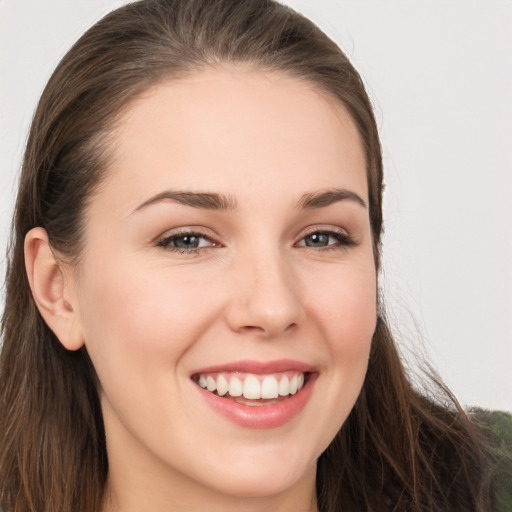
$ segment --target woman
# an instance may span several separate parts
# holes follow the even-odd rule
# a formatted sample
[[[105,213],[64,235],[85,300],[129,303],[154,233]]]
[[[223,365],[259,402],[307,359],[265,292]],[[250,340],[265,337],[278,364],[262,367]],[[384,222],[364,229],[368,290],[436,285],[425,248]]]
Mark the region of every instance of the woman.
[[[0,484],[3,509],[16,511],[211,510],[408,510],[488,510],[490,500],[489,457],[479,433],[443,388],[438,392],[449,408],[421,396],[409,383],[394,346],[377,291],[382,221],[382,168],[379,139],[371,107],[360,77],[337,46],[307,20],[277,3],[265,1],[150,1],[137,2],[111,13],[88,31],[62,60],[41,97],[27,145],[16,210],[14,244],[8,270],[0,370],[1,424]]]

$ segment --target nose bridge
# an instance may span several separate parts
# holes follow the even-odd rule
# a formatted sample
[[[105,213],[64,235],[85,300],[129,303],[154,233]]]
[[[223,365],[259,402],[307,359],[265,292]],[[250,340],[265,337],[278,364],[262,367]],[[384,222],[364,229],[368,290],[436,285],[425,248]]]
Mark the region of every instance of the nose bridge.
[[[293,270],[283,251],[279,247],[267,244],[260,247],[259,251],[250,251],[240,256],[236,266],[237,280],[237,289],[233,296],[233,300],[230,308],[229,321],[231,328],[237,331],[256,331],[269,337],[277,336],[299,323],[301,314],[301,306],[298,294],[297,284],[293,276]]]

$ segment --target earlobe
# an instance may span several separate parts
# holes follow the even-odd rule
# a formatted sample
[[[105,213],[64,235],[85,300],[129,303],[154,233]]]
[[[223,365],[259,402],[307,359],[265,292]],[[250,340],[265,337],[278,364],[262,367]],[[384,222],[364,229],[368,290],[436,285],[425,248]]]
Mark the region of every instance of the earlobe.
[[[37,227],[29,231],[25,239],[25,263],[27,275],[33,297],[39,311],[47,324],[67,350],[77,350],[83,346],[83,338],[79,325],[71,280],[66,274],[62,263],[58,261],[50,245],[47,233],[43,228]]]

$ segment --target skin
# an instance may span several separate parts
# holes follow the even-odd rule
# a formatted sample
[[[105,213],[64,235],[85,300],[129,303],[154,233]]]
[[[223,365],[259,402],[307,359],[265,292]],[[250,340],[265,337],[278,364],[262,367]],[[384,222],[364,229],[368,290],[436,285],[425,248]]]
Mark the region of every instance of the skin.
[[[342,199],[323,207],[301,209],[296,206],[306,194],[345,189],[368,203],[365,159],[359,134],[346,109],[300,80],[277,74],[223,68],[199,72],[185,79],[162,83],[150,89],[124,112],[114,136],[113,158],[105,181],[86,210],[85,247],[79,268],[68,268],[54,256],[41,227],[30,232],[26,241],[27,269],[34,295],[43,316],[65,346],[72,351],[85,344],[99,376],[110,468],[105,511],[201,511],[208,502],[208,511],[315,511],[316,460],[345,421],[363,385],[376,318],[376,276],[368,209],[356,199]],[[200,368],[247,359],[261,361],[292,359],[313,365],[317,376],[310,398],[300,413],[284,425],[269,429],[244,428],[218,414],[202,400],[191,375]],[[221,193],[237,204],[235,209],[217,210],[189,206],[167,199],[140,206],[167,190]],[[196,251],[163,246],[160,241],[187,230],[204,235]],[[323,245],[310,247],[312,231],[350,235],[353,245],[328,234]]]

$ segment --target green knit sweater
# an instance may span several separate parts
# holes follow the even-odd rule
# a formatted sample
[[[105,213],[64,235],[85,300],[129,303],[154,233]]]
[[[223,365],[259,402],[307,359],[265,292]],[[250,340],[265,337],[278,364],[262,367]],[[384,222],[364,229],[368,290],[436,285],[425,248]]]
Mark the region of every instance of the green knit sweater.
[[[496,487],[497,495],[496,497],[495,512],[512,512],[512,414],[506,412],[496,411],[489,411],[481,409],[473,409],[471,412],[472,417],[479,423],[489,429],[497,462],[494,470],[493,477]]]

